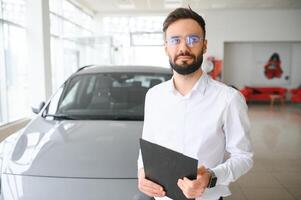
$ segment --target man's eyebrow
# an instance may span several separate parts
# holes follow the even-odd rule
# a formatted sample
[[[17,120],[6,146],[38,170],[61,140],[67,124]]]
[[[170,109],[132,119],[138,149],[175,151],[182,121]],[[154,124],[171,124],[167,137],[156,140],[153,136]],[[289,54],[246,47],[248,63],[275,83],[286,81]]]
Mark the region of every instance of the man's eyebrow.
[[[191,34],[189,35],[187,36],[194,36],[201,37],[197,34]]]
[[[179,38],[181,36],[171,36],[168,38]]]

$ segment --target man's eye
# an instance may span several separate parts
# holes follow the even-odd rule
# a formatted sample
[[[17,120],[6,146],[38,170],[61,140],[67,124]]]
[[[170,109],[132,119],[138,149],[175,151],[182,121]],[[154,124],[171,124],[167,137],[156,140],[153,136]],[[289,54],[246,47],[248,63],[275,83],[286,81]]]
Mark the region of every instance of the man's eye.
[[[199,37],[195,36],[191,36],[190,38],[189,36],[189,44],[191,44],[199,42]]]
[[[170,38],[169,43],[173,45],[181,43],[180,42],[180,38]]]

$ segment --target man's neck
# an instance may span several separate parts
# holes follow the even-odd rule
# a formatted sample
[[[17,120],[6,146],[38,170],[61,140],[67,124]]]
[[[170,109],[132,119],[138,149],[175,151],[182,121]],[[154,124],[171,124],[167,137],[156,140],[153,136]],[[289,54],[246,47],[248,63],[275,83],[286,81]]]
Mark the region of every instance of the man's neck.
[[[175,72],[174,73],[174,84],[175,88],[180,94],[184,96],[190,92],[203,73],[201,69],[198,69],[198,70],[191,74],[187,75],[182,75]]]

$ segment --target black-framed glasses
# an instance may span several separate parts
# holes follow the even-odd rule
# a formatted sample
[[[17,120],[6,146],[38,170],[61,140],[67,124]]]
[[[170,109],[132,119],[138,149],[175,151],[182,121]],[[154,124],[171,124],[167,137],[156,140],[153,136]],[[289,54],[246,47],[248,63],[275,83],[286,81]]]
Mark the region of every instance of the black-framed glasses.
[[[193,34],[194,35],[189,35],[185,37],[186,46],[187,44],[190,47],[192,47],[204,39],[204,38],[201,37],[197,35]],[[183,37],[179,36],[172,36],[168,38],[167,37],[166,43],[171,46],[176,46],[180,44]]]

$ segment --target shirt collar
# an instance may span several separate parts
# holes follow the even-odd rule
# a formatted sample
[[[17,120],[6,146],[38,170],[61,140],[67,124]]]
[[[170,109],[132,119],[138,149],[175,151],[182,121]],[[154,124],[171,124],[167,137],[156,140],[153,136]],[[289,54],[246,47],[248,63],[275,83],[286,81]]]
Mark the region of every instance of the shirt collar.
[[[208,86],[208,76],[204,71],[201,76],[192,89],[190,93],[194,93],[192,92],[196,91],[204,95],[204,94],[206,90],[207,84]],[[174,94],[178,92],[175,87],[174,84],[174,77],[173,77],[169,80],[168,85],[168,91],[173,92]]]

